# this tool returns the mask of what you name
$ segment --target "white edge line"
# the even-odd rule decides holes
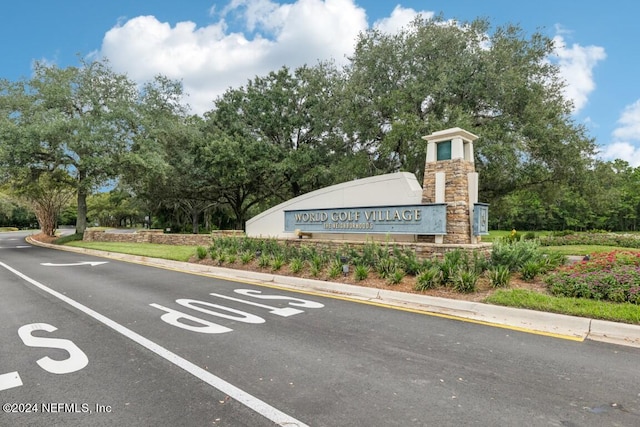
[[[270,405],[194,364],[148,339],[74,300],[34,280],[0,261],[0,265],[17,276],[66,303],[83,312],[168,361],[188,372],[237,401],[277,424],[283,426],[309,427],[307,425],[275,408]]]

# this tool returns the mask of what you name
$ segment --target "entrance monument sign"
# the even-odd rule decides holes
[[[425,234],[441,235],[446,233],[446,204],[422,204],[420,205],[383,206],[308,210],[285,210],[285,231],[292,232],[299,230],[312,233],[343,233],[410,234],[414,235]]]
[[[488,205],[478,202],[478,174],[475,170],[473,144],[478,136],[459,128],[451,128],[423,137],[427,142],[427,149],[424,178],[422,188],[413,174],[403,172],[366,178],[331,186],[294,198],[268,210],[249,220],[246,225],[246,235],[252,237],[295,238],[306,236],[316,239],[335,240],[363,240],[381,238],[397,241],[431,243],[437,245],[476,245],[480,243],[480,236],[488,234]]]

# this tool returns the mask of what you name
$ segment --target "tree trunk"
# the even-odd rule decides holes
[[[194,234],[198,234],[199,230],[199,219],[200,211],[197,207],[193,207],[191,212],[192,222],[192,233]]]
[[[77,199],[77,212],[76,229],[76,233],[83,234],[87,226],[87,192],[84,187],[84,183],[82,178],[84,174],[82,172],[80,175],[80,181],[78,186]]]

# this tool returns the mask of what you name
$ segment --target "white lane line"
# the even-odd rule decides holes
[[[26,281],[88,315],[151,351],[163,358],[193,375],[232,398],[277,424],[283,426],[309,427],[306,424],[288,415],[222,379],[216,376],[148,339],[74,300],[34,280],[0,261],[1,266]]]

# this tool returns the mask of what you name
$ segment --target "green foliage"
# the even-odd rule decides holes
[[[216,258],[218,265],[223,265],[227,260],[227,253],[223,250],[218,250]]]
[[[424,267],[423,263],[419,260],[414,250],[408,250],[402,251],[395,249],[394,254],[400,268],[409,275],[413,276],[417,276],[421,272]]]
[[[258,266],[261,268],[267,268],[269,267],[271,263],[271,259],[269,255],[265,254],[262,254],[258,259]]]
[[[483,301],[492,304],[536,310],[544,312],[559,313],[576,316],[635,324],[640,324],[640,311],[637,304],[623,303],[614,304],[601,301],[578,298],[548,295],[533,291],[522,289],[513,289],[511,290],[498,290]]]
[[[390,284],[393,285],[397,285],[397,284],[401,283],[405,276],[405,272],[401,269],[396,269],[389,275],[387,279]]]
[[[476,291],[477,282],[480,277],[478,273],[472,270],[461,269],[456,272],[453,281],[453,288],[457,291],[463,293],[471,293]]]
[[[583,245],[595,245],[610,246],[626,248],[636,248],[640,249],[640,237],[636,234],[602,233],[576,233],[572,232],[569,234],[559,233],[555,233],[540,240],[540,245],[544,246]]]
[[[511,273],[508,267],[503,265],[497,265],[489,268],[487,272],[489,281],[493,288],[504,287],[508,287],[511,277]]]
[[[525,261],[520,270],[523,280],[528,281],[533,281],[536,277],[542,270],[542,266],[540,261],[535,260]]]
[[[60,237],[54,241],[55,244],[64,245],[70,243],[68,242],[81,241],[83,240],[83,233],[75,233],[66,236]]]
[[[442,280],[442,272],[440,268],[436,267],[431,267],[421,272],[417,277],[415,287],[414,285],[415,290],[422,291],[435,288],[441,284]]]
[[[245,250],[245,251],[241,253],[240,257],[241,261],[241,263],[246,265],[247,264],[253,260],[254,255],[252,252],[248,251]]]
[[[377,263],[375,267],[377,273],[380,278],[385,279],[389,279],[398,268],[395,259],[389,258],[381,258]]]
[[[197,258],[200,260],[202,260],[206,258],[208,254],[207,248],[200,246],[199,245],[196,249]]]
[[[331,263],[329,267],[328,276],[330,279],[334,279],[338,277],[342,274],[343,270],[342,269],[342,264],[339,259],[334,259],[332,263]]]
[[[273,271],[277,271],[281,269],[285,262],[284,256],[282,255],[278,255],[273,258],[273,259],[271,263],[271,267]]]
[[[519,240],[511,242],[503,240],[497,240],[492,244],[491,261],[491,265],[502,265],[508,267],[511,272],[520,270],[525,263],[531,261],[537,262],[542,259],[542,254],[539,249],[539,244],[534,240]]]
[[[553,295],[560,296],[601,300],[621,303],[626,302],[640,305],[640,254],[626,251],[616,251],[602,254],[594,254],[589,261],[583,261],[548,274],[545,278],[545,282]]]
[[[361,281],[367,279],[370,271],[370,267],[366,265],[361,264],[357,264],[354,269],[354,277],[356,281]]]
[[[321,271],[322,264],[312,261],[314,260],[309,260],[311,261],[308,261],[309,265],[309,271],[311,276],[314,277],[318,277]]]
[[[299,273],[302,269],[304,264],[303,260],[300,258],[292,258],[289,265],[290,269],[291,272],[295,274]]]

